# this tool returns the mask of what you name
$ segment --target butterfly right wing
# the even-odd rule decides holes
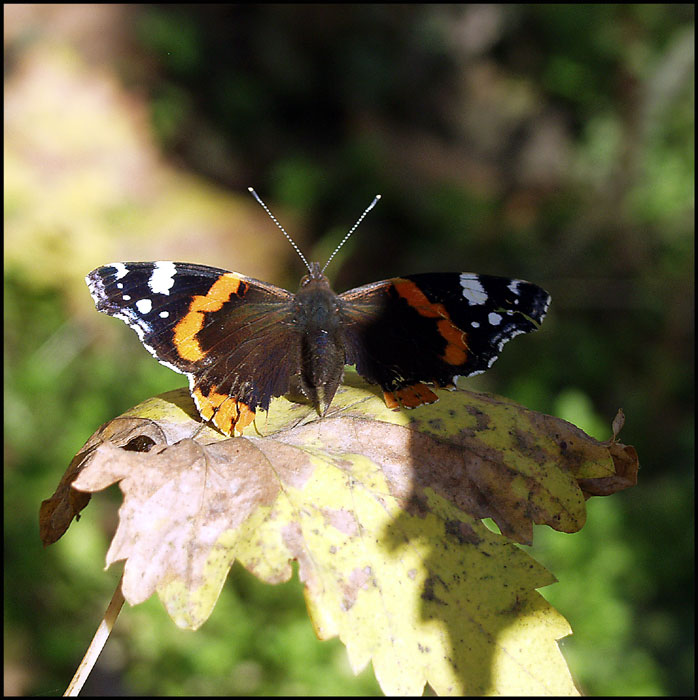
[[[292,322],[292,306],[294,295],[280,288],[236,273],[202,265],[170,262],[115,263],[98,268],[87,276],[86,281],[99,311],[121,319],[137,333],[142,343],[160,363],[188,377],[192,396],[202,417],[213,422],[224,434],[231,435],[252,422],[257,408],[267,410],[272,397],[288,393],[290,377],[300,363],[300,348]]]
[[[382,387],[386,402],[391,407],[404,406],[409,408],[436,401],[438,397],[424,382],[440,387],[452,387],[458,376],[469,376],[483,372],[496,360],[504,344],[517,335],[535,330],[543,320],[550,300],[548,293],[536,285],[526,281],[472,273],[423,273],[385,280],[351,290],[340,295],[345,343],[346,363],[355,365],[359,374]]]

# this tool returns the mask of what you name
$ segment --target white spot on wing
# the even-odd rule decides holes
[[[484,288],[478,278],[478,275],[470,273],[462,273],[460,276],[460,283],[463,290],[463,297],[467,300],[470,305],[482,305],[487,301],[488,296]]]
[[[154,264],[154,268],[148,283],[149,287],[153,293],[169,295],[170,291],[174,284],[174,277],[176,274],[176,268],[173,262],[165,262],[159,261]]]
[[[115,276],[117,280],[125,277],[128,273],[128,268],[122,263],[118,262],[116,263],[112,263],[108,266],[113,268],[117,271]]]
[[[169,317],[169,312],[167,311],[163,311],[159,313],[160,318],[162,318],[164,319]]]
[[[145,315],[149,313],[152,309],[152,301],[149,299],[142,299],[136,302],[136,307],[141,314]]]
[[[502,316],[494,312],[492,312],[488,314],[488,321],[492,326],[496,326],[500,324],[502,320]]]

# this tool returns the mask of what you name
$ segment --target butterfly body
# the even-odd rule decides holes
[[[297,382],[301,391],[321,413],[325,413],[330,405],[342,378],[343,370],[346,361],[342,328],[341,301],[331,288],[328,279],[322,274],[318,263],[311,263],[310,273],[303,278],[295,299],[293,323],[296,330],[298,347],[298,365]]]
[[[312,263],[296,294],[240,274],[206,266],[173,262],[118,262],[97,268],[85,278],[98,310],[125,321],[137,333],[142,343],[162,364],[188,376],[191,394],[202,417],[230,436],[253,421],[257,409],[268,410],[271,399],[299,389],[322,415],[327,411],[341,382],[345,364],[354,365],[361,376],[382,388],[387,406],[412,408],[438,399],[432,387],[453,388],[457,377],[482,373],[496,360],[504,343],[513,337],[536,329],[544,318],[550,298],[542,288],[525,281],[471,273],[430,273],[387,279],[336,295],[317,263]]]

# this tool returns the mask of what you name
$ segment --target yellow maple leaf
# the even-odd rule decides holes
[[[119,525],[107,555],[107,564],[126,559],[122,588],[126,600],[135,605],[157,592],[178,626],[197,629],[209,616],[235,559],[266,583],[289,580],[296,559],[312,623],[321,640],[337,635],[346,646],[352,667],[358,673],[370,660],[382,689],[388,694],[420,694],[427,682],[438,694],[578,694],[556,641],[572,632],[566,621],[535,590],[556,580],[514,542],[530,543],[535,522],[573,533],[585,524],[585,498],[593,492],[608,493],[633,484],[638,466],[634,451],[613,439],[602,444],[565,421],[538,414],[499,397],[462,391],[443,393],[440,403],[406,412],[389,411],[375,393],[350,376],[323,419],[309,407],[280,399],[239,437],[225,438],[200,421],[185,391],[150,400],[102,427],[74,460],[56,494],[42,505],[41,523],[44,542],[57,540],[86,501],[76,501],[72,488],[91,493],[118,481],[124,496]],[[503,534],[494,533],[482,523],[492,517]]]

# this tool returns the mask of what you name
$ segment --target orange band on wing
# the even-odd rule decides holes
[[[465,363],[468,355],[467,351],[466,334],[453,324],[450,320],[445,319],[437,322],[440,334],[446,339],[447,343],[444,353],[442,357],[449,364],[458,366]]]
[[[387,407],[391,409],[397,409],[401,405],[407,408],[414,408],[421,405],[433,403],[438,400],[438,396],[427,386],[421,383],[416,383],[414,385],[402,388],[392,392],[384,392],[384,397]]]
[[[200,414],[206,420],[211,420],[224,434],[232,436],[235,429],[240,432],[255,419],[255,411],[234,397],[229,395],[216,393],[214,387],[206,396],[199,387],[195,387],[192,392]]]
[[[394,282],[393,286],[399,295],[406,300],[409,305],[421,315],[428,318],[440,318],[437,324],[440,335],[445,339],[447,344],[441,359],[450,364],[456,366],[464,364],[468,356],[467,334],[453,323],[447,310],[442,304],[430,302],[417,285],[409,280],[401,279]]]
[[[384,400],[386,405],[389,409],[394,410],[399,409],[399,402],[396,398],[393,392],[384,392]]]
[[[242,283],[241,279],[232,273],[228,273],[221,276],[211,287],[205,296],[198,295],[193,298],[188,311],[174,328],[173,342],[181,358],[194,362],[201,360],[206,354],[202,349],[196,337],[203,327],[205,313],[220,310],[225,302],[230,300],[231,296],[237,293]]]

